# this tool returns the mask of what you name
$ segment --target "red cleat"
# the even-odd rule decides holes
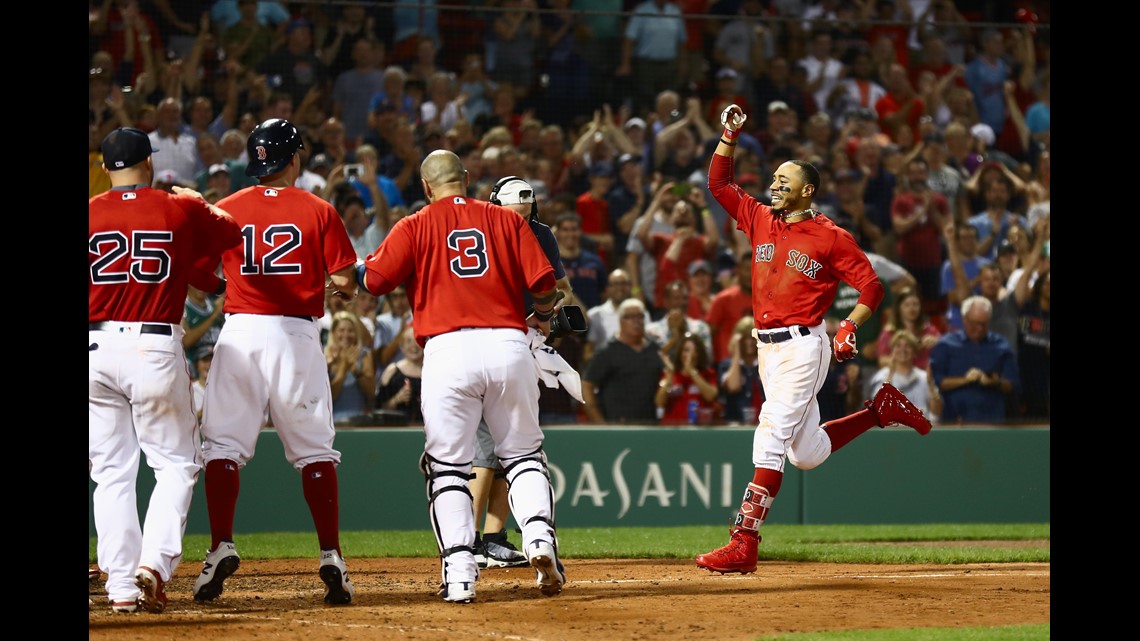
[[[695,560],[698,566],[713,571],[723,573],[751,573],[757,570],[758,546],[761,539],[758,533],[738,528],[731,530],[731,538],[728,544],[718,549],[697,556]]]
[[[142,592],[139,603],[146,611],[153,613],[160,613],[164,611],[168,603],[168,598],[164,589],[164,583],[157,571],[145,566],[140,566],[136,573],[136,584]]]
[[[921,435],[926,435],[931,431],[932,425],[922,412],[909,401],[906,396],[890,383],[884,383],[871,401],[866,401],[865,406],[871,408],[878,418],[880,426],[902,424],[911,427]]]

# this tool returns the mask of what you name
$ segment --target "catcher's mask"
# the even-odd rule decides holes
[[[500,206],[527,203],[531,204],[529,219],[533,220],[537,217],[538,209],[534,189],[528,182],[517,176],[508,176],[499,180],[493,187],[490,193],[489,202]]]

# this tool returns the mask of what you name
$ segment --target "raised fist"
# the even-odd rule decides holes
[[[855,323],[849,319],[845,319],[840,323],[835,335],[833,348],[834,356],[839,363],[850,359],[859,353],[856,347],[856,338],[855,334],[857,327]]]
[[[729,104],[722,112],[720,120],[726,131],[735,133],[741,129],[747,118],[738,105],[734,104]]]

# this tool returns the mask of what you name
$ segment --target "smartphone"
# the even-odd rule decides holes
[[[688,196],[691,190],[691,184],[687,182],[676,183],[671,189],[671,192],[675,195],[681,197]]]
[[[346,165],[345,170],[345,178],[351,178],[358,177],[363,174],[363,165],[358,163]]]

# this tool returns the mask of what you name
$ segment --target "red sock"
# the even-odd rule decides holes
[[[852,414],[828,423],[822,427],[831,439],[831,451],[835,452],[848,443],[871,428],[877,426],[877,416],[869,409],[863,409]]]
[[[766,489],[770,497],[775,498],[781,488],[783,473],[779,471],[763,468],[756,468],[752,483]]]
[[[340,553],[339,534],[338,482],[335,464],[329,460],[306,465],[301,471],[304,497],[309,507],[317,533],[319,545],[322,550],[335,549]]]
[[[220,541],[233,541],[233,525],[240,485],[240,475],[238,463],[227,459],[216,459],[207,463],[205,470],[205,491],[211,534],[211,551],[216,550]]]

